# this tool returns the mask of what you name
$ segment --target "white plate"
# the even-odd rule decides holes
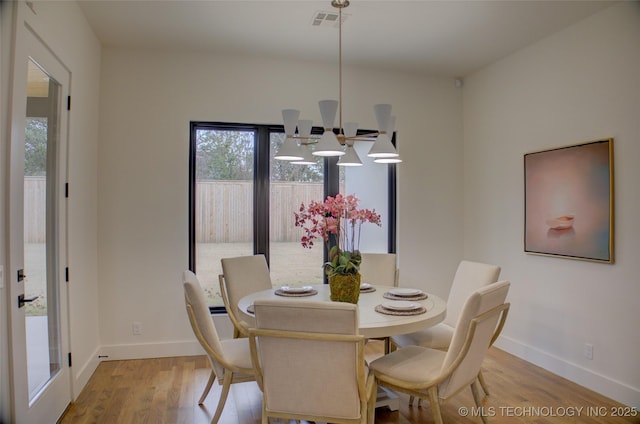
[[[367,283],[361,283],[360,287],[361,291],[363,289],[368,289],[372,287],[371,284]]]
[[[403,311],[409,311],[418,309],[422,306],[418,303],[406,301],[394,301],[390,302],[381,303],[383,307],[390,310]]]
[[[283,286],[279,288],[282,292],[293,293],[305,293],[309,292],[313,289],[311,286],[293,287],[287,286]]]
[[[419,295],[423,293],[422,291],[418,289],[404,288],[396,288],[389,290],[389,294],[390,293],[397,296],[402,296],[407,297]]]

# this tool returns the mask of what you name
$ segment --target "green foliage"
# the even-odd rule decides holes
[[[362,260],[360,251],[356,250],[352,252],[348,251],[341,251],[337,245],[335,245],[330,249],[329,256],[329,261],[325,263],[325,273],[330,276],[337,274],[358,274],[360,266]]]
[[[253,132],[243,131],[201,130],[197,132],[196,179],[207,180],[253,180],[254,136]]]
[[[254,143],[255,135],[253,131],[219,130],[198,130],[196,138],[196,180],[253,180],[254,158],[255,147]],[[292,164],[287,161],[280,161],[271,158],[271,181],[323,182],[323,171],[321,162],[315,165],[298,165]],[[270,148],[272,157],[284,141],[284,134],[274,133],[271,136],[271,144]]]
[[[273,157],[285,140],[284,134],[277,134],[271,135],[271,180],[276,181],[314,182],[323,182],[323,170],[321,160],[314,165],[301,165],[293,164],[287,161],[277,160],[273,159]]]
[[[26,123],[25,136],[25,161],[24,176],[46,176],[47,152],[47,118],[28,118]]]

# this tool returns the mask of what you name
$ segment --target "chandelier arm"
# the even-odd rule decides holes
[[[364,140],[373,141],[379,134],[379,132],[369,132],[371,133],[367,133],[359,134],[352,138],[356,140]]]
[[[376,132],[370,132],[372,133],[361,134],[351,137],[347,137],[342,134],[338,134],[337,137],[339,142],[344,145],[346,140],[361,141],[375,142],[375,137],[380,133]],[[318,135],[303,136],[296,134],[289,138],[297,139],[300,145],[311,145],[316,144],[321,137]]]

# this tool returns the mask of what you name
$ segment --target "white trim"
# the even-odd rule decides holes
[[[547,352],[542,351],[534,347],[508,337],[502,336],[493,345],[522,359],[589,389],[623,404],[640,409],[640,389],[631,386],[627,384],[613,379],[565,360]]]
[[[100,348],[97,348],[86,363],[82,367],[77,373],[73,373],[72,386],[72,399],[76,400],[80,393],[84,388],[94,373],[98,366],[100,362],[99,356]]]
[[[206,353],[196,340],[179,341],[160,343],[150,343],[130,344],[110,345],[102,346],[99,350],[99,356],[108,356],[105,358],[101,358],[101,360],[121,360],[168,357],[179,356],[184,356],[205,355]]]

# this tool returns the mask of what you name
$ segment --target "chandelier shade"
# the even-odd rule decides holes
[[[301,146],[298,145],[295,139],[287,137],[284,142],[281,146],[274,158],[280,160],[286,160],[290,161],[303,159],[303,154]]]
[[[392,135],[395,124],[395,117],[390,116],[387,120],[385,117],[385,122],[384,131],[382,128],[379,134],[376,138],[374,144],[368,154],[369,157],[378,158],[396,158],[399,156],[388,134],[389,131]]]
[[[298,110],[292,109],[286,109],[282,111],[285,134],[288,137],[292,137],[295,133],[296,128],[298,121],[300,113]]]
[[[332,0],[331,5],[338,10],[338,24],[339,34],[338,38],[339,100],[319,100],[319,107],[324,130],[321,136],[311,135],[312,122],[308,120],[298,120],[300,112],[294,109],[286,109],[282,111],[286,138],[275,157],[275,159],[292,161],[297,164],[313,164],[317,163],[309,156],[332,157],[340,156],[338,166],[362,166],[362,163],[353,145],[354,142],[374,142],[368,154],[377,163],[397,163],[402,162],[391,140],[395,125],[395,117],[391,117],[391,104],[378,104],[374,106],[374,110],[378,129],[377,133],[358,135],[358,123],[342,123],[342,9],[349,6],[349,0]],[[335,128],[336,114],[339,121]],[[298,130],[296,135],[295,131],[296,125]]]
[[[292,164],[307,165],[312,165],[317,164],[317,159],[312,154],[311,147],[302,145],[309,139],[311,135],[312,125],[312,120],[299,120],[297,124],[298,132],[300,139],[301,146],[300,147],[302,159],[295,160],[291,161]]]
[[[317,160],[315,156],[312,155],[312,151],[308,148],[301,148],[303,157],[297,160],[293,160],[289,163],[295,164],[302,165],[313,165],[317,164]]]
[[[403,161],[398,157],[388,157],[386,158],[377,158],[373,161],[376,163],[389,164],[397,163],[401,163]]]
[[[347,144],[344,155],[340,157],[339,161],[337,163],[338,166],[346,166],[351,167],[364,166],[354,147],[352,142],[347,142]]]
[[[345,154],[345,153],[341,145],[333,131],[329,128],[325,128],[323,135],[317,143],[313,152],[311,153],[315,156],[331,157],[336,156],[341,156]]]
[[[283,120],[285,132],[285,140],[278,151],[274,158],[280,160],[303,160],[303,149],[298,145],[297,141],[293,138],[298,120],[299,114],[299,110],[287,109],[282,111]]]

